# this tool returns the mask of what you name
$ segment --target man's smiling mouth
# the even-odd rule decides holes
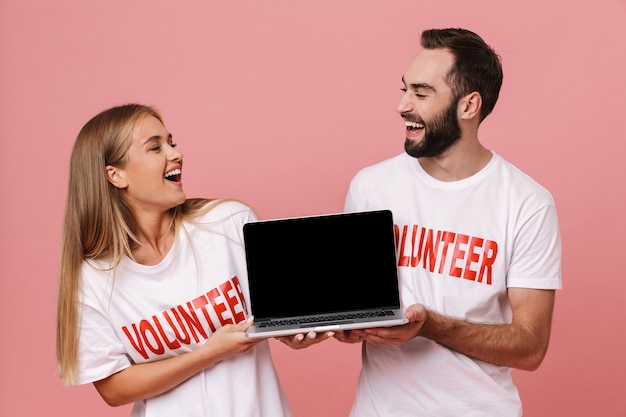
[[[410,121],[406,121],[405,124],[407,130],[411,131],[415,131],[426,128],[425,127],[425,125],[416,122]]]

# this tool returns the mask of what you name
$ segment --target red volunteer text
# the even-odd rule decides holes
[[[492,284],[492,266],[496,259],[498,251],[497,242],[477,237],[445,231],[437,231],[414,225],[404,225],[401,231],[399,225],[394,225],[398,255],[398,266],[403,267],[420,267],[439,274],[446,274],[452,277],[462,278],[480,283]]]
[[[238,323],[245,320],[247,309],[239,280],[236,276],[217,287],[198,297],[185,303],[163,311],[159,314],[121,328],[134,348],[143,358],[148,359],[151,352],[156,355],[162,355],[167,349],[174,350],[182,346],[208,339],[211,333],[223,325]]]

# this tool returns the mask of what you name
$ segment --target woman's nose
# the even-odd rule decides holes
[[[180,160],[182,161],[183,156],[182,152],[179,151],[175,148],[170,146],[170,149],[168,155],[168,159],[173,161]]]

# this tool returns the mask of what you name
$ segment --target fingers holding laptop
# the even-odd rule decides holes
[[[294,335],[274,337],[278,340],[294,349],[302,349],[332,337],[341,342],[348,343],[357,343],[365,341],[375,344],[390,344],[399,345],[404,343],[418,335],[428,315],[427,309],[421,304],[415,304],[408,307],[405,312],[406,317],[409,321],[405,324],[387,327],[381,327],[361,329],[341,330],[318,333],[317,332],[299,333]]]
[[[363,340],[376,345],[389,344],[396,345],[400,345],[405,343],[419,334],[428,315],[427,309],[421,304],[413,304],[407,308],[405,312],[406,316],[410,321],[405,324],[397,326],[365,329],[361,330]]]
[[[427,309],[421,304],[415,304],[408,307],[405,312],[406,316],[409,321],[408,323],[401,325],[386,327],[380,327],[340,331],[335,332],[334,336],[338,341],[346,343],[357,343],[365,341],[378,345],[383,344],[390,344],[399,345],[404,343],[418,335],[427,317]]]
[[[334,332],[330,331],[328,332],[323,332],[319,333],[315,332],[309,332],[305,334],[300,333],[293,335],[276,337],[276,339],[290,347],[294,349],[302,349],[318,343],[327,339],[334,336]]]
[[[338,341],[346,343],[358,343],[363,341],[364,337],[363,330],[356,329],[352,330],[337,331],[334,336]]]
[[[265,339],[260,338],[256,339],[246,337],[245,332],[248,327],[253,323],[250,319],[236,324],[226,324],[216,330],[206,342],[199,349],[204,351],[211,358],[209,363],[214,364],[223,360],[231,356],[237,355],[247,351]]]

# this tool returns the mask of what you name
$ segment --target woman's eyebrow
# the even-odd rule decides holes
[[[145,145],[149,143],[150,142],[160,141],[162,138],[162,136],[160,135],[153,135],[145,140],[143,144]],[[168,141],[171,141],[173,137],[171,133],[168,133],[167,138]]]

